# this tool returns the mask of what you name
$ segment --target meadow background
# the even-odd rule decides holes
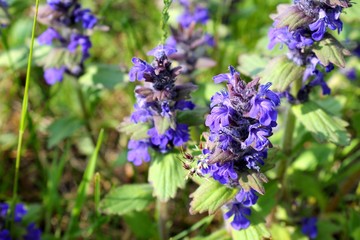
[[[47,56],[49,49],[35,42],[29,89],[29,101],[19,179],[18,200],[26,204],[28,210],[27,221],[35,222],[43,233],[43,239],[62,239],[66,233],[70,239],[158,239],[154,203],[144,211],[128,213],[124,216],[104,215],[96,209],[99,195],[94,193],[100,189],[101,198],[114,187],[132,183],[147,183],[147,164],[137,167],[127,161],[127,146],[128,136],[117,131],[120,122],[132,112],[135,99],[133,92],[137,83],[130,83],[127,74],[132,65],[131,60],[134,56],[151,61],[146,52],[158,45],[163,34],[160,26],[162,1],[150,0],[81,0],[82,5],[92,10],[99,19],[100,27],[93,31],[91,57],[86,62],[86,72],[76,83],[74,78],[66,76],[63,81],[52,86],[45,84],[41,63]],[[300,197],[307,204],[329,204],[347,182],[351,187],[340,196],[328,220],[324,220],[319,239],[360,239],[360,187],[359,183],[360,173],[360,104],[359,76],[351,82],[343,71],[337,70],[328,76],[328,82],[333,91],[331,96],[321,97],[322,105],[349,123],[347,128],[352,140],[348,147],[338,147],[329,143],[318,143],[298,124],[295,134],[295,159],[287,170],[289,184],[292,190],[285,200],[289,203]],[[202,1],[209,9],[212,18],[203,29],[214,36],[217,46],[208,50],[209,56],[216,61],[216,66],[196,73],[196,79],[199,89],[192,95],[196,104],[206,108],[212,95],[224,87],[213,84],[212,76],[226,71],[229,65],[237,66],[239,71],[245,75],[264,67],[271,58],[285,53],[287,49],[268,50],[268,31],[273,22],[268,15],[275,12],[277,4],[287,2],[279,0],[219,0]],[[35,1],[25,0],[9,0],[10,24],[1,30],[0,59],[0,200],[7,203],[11,200],[13,192],[14,170],[21,112]],[[190,215],[188,211],[190,200],[189,196],[198,185],[190,180],[185,189],[178,191],[176,198],[169,202],[168,226],[174,239],[181,239],[185,237],[200,238],[217,232],[214,239],[227,238],[226,233],[217,231],[223,224],[221,213],[210,217],[206,214]],[[360,8],[355,4],[342,15],[344,30],[337,38],[351,49],[360,43]],[[96,140],[101,128],[105,131],[95,169],[100,188],[96,189],[94,182],[95,173],[87,178],[88,187],[81,195],[80,205],[75,203],[79,200],[78,189],[95,148]],[[286,221],[275,224],[271,229],[274,239],[291,239],[292,227],[288,228]],[[276,180],[266,184],[267,194],[259,201],[270,211],[276,203],[272,194],[277,191]],[[176,26],[176,17],[182,12],[180,4],[173,3],[170,9],[169,25]],[[354,68],[359,75],[359,59],[354,55],[346,59],[347,69]],[[279,126],[272,138],[275,148],[280,145],[283,131],[280,118]],[[79,213],[73,227],[69,228],[72,209],[78,209]],[[194,145],[198,142],[200,131],[207,128],[201,127],[192,131]],[[36,36],[40,35],[47,27],[37,24]],[[288,157],[274,155],[271,159],[275,165],[280,158]],[[285,102],[279,110],[280,115],[286,106]],[[272,178],[275,172],[269,171],[267,175]],[[80,91],[86,101],[79,99]]]

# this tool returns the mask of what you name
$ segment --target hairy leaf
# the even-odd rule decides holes
[[[183,188],[185,185],[185,179],[186,173],[182,166],[181,161],[177,160],[175,154],[159,155],[153,160],[149,169],[149,173],[148,180],[152,185],[154,189],[154,195],[158,197],[162,201],[166,201],[170,199],[175,197],[178,187]]]
[[[168,129],[171,125],[171,121],[170,118],[158,116],[154,116],[154,124],[156,129],[159,134],[164,134]]]
[[[301,78],[305,69],[302,67],[297,65],[291,61],[284,56],[273,59],[269,63],[261,74],[262,77],[260,81],[263,85],[268,82],[273,82],[272,89],[276,91],[281,92],[285,91],[291,83]]]
[[[346,130],[347,122],[344,121],[337,117],[330,115],[317,104],[314,102],[309,101],[301,105],[297,105],[292,107],[293,112],[297,118],[314,137],[320,142],[326,142],[328,141],[340,146],[345,146],[349,144],[350,140],[349,135]]]
[[[124,185],[114,189],[109,192],[100,203],[100,210],[107,214],[112,214],[121,215],[129,213],[133,211],[140,211],[147,207],[154,199],[152,195],[152,187],[148,184],[131,184],[127,185]]]
[[[268,181],[265,175],[261,173],[253,172],[255,173],[246,173],[242,174],[239,180],[239,182],[242,188],[243,188],[247,191],[250,191],[250,189],[253,189],[260,194],[263,195],[265,194],[265,190],[263,184],[264,183],[268,182]]]
[[[49,131],[49,136],[48,145],[47,143],[48,148],[51,148],[58,144],[61,141],[68,137],[72,136],[78,129],[84,125],[83,121],[82,120],[75,117],[70,116],[70,117],[61,118],[55,121],[50,125],[48,129]]]
[[[190,204],[190,214],[202,213],[207,211],[211,214],[215,213],[219,208],[231,200],[235,197],[239,190],[235,189],[229,188],[213,180],[209,180],[200,185],[196,191],[189,196],[193,198]]]
[[[268,59],[256,54],[241,54],[238,60],[239,64],[238,68],[241,73],[251,77],[255,77],[256,76],[262,71],[263,71],[266,66],[268,62]]]
[[[331,35],[327,33],[321,41],[315,43],[313,46],[312,50],[318,58],[323,65],[326,66],[330,64],[328,63],[332,63],[339,67],[345,67],[345,61],[344,56],[348,56],[351,55],[350,51],[348,50],[344,47]]]
[[[133,123],[128,120],[123,121],[118,128],[117,127],[118,131],[125,133],[131,136],[129,137],[133,140],[138,140],[145,139],[149,137],[147,133],[149,129],[149,126],[143,123]]]
[[[204,123],[204,115],[210,110],[207,108],[197,108],[193,110],[182,111],[177,113],[177,122],[186,124],[189,126],[196,126],[203,125]]]
[[[295,5],[283,5],[278,8],[278,13],[275,15],[273,17],[275,24],[275,28],[280,28],[288,26],[290,32],[291,31],[292,31],[302,26],[303,26],[307,25],[315,20],[311,17],[307,16],[304,11],[297,6]]]
[[[117,84],[123,83],[124,79],[124,73],[120,70],[118,66],[114,65],[101,64],[97,64],[95,65],[91,65],[86,67],[86,73],[80,77],[79,82],[84,85],[95,86],[93,87],[102,88],[113,89]]]

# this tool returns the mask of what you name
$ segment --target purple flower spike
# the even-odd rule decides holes
[[[148,143],[144,141],[140,141],[130,140],[128,144],[129,151],[128,154],[128,159],[129,161],[134,163],[134,165],[138,166],[142,164],[144,162],[149,162],[150,160],[150,156],[148,150],[149,145]]]
[[[164,55],[169,56],[178,51],[172,46],[168,45],[160,45],[156,47],[148,52],[147,55],[156,57],[158,59],[162,58]]]
[[[258,196],[257,196],[255,191],[252,188],[251,190],[246,192],[243,188],[242,188],[236,196],[236,200],[241,203],[246,207],[252,207],[250,206],[255,205],[258,199]]]

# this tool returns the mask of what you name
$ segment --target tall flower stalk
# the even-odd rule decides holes
[[[198,163],[198,173],[212,178],[227,187],[237,189],[237,193],[234,199],[225,205],[225,219],[231,219],[231,225],[235,230],[245,229],[251,225],[248,217],[251,213],[250,207],[256,203],[258,199],[258,194],[264,194],[264,189],[258,185],[251,184],[250,179],[255,179],[259,182],[266,182],[267,180],[264,174],[261,173],[261,167],[267,157],[268,148],[272,147],[271,143],[268,138],[272,135],[272,130],[277,124],[277,112],[276,108],[280,103],[280,99],[278,95],[270,90],[269,91],[270,83],[263,85],[259,85],[259,79],[255,79],[248,83],[244,82],[240,77],[240,75],[234,68],[229,66],[230,73],[218,75],[214,77],[214,83],[227,82],[227,89],[216,93],[211,99],[211,111],[206,120],[205,125],[211,129],[207,139],[206,147]]]
[[[175,80],[180,73],[181,67],[172,68],[168,56],[177,51],[167,45],[161,45],[148,52],[148,55],[153,56],[154,60],[151,65],[143,60],[138,58],[133,58],[132,61],[134,65],[131,69],[129,75],[130,81],[136,80],[145,82],[144,86],[137,86],[135,90],[136,101],[135,110],[127,121],[122,125],[125,126],[132,123],[144,126],[143,137],[135,136],[129,141],[128,146],[128,160],[139,166],[143,162],[149,162],[151,158],[148,150],[151,149],[162,154],[167,153],[177,146],[181,146],[189,140],[189,130],[188,125],[182,123],[178,123],[176,118],[177,112],[185,110],[191,110],[196,106],[189,100],[191,92],[195,90],[196,86],[190,83],[177,85]]]

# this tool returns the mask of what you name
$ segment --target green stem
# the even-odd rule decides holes
[[[23,136],[25,129],[25,121],[27,116],[28,104],[28,96],[30,80],[31,67],[32,63],[33,50],[34,44],[35,34],[37,19],[39,3],[39,0],[36,0],[35,15],[33,21],[30,49],[29,52],[27,70],[25,87],[24,91],[24,95],[22,104],[21,117],[19,129],[19,137],[18,141],[16,158],[15,167],[14,185],[13,190],[13,194],[11,208],[11,214],[14,215],[14,211],[17,199],[18,186],[19,176],[19,171],[21,156],[22,144],[23,140]]]
[[[89,120],[91,116],[90,115],[87,109],[86,104],[85,97],[83,93],[80,85],[78,81],[78,79],[75,80],[77,80],[75,84],[76,84],[76,88],[78,97],[84,120],[86,131],[87,129],[87,133],[94,147],[96,146],[97,140],[95,136],[93,134],[93,130]],[[99,155],[103,162],[107,165],[107,163],[104,155],[102,150],[100,150]]]
[[[156,208],[158,223],[158,228],[159,236],[161,240],[165,240],[169,238],[169,235],[168,230],[166,225],[168,217],[168,215],[167,202],[163,202],[158,199],[157,200]]]
[[[162,13],[161,26],[163,33],[162,39],[161,40],[161,44],[164,44],[167,38],[168,34],[168,28],[167,23],[169,19],[169,15],[168,11],[172,3],[172,0],[164,0],[164,7]]]

